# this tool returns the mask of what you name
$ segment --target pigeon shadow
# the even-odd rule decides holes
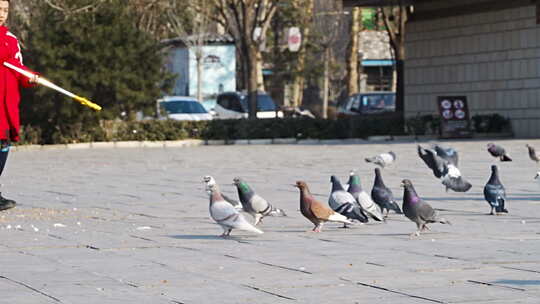
[[[177,239],[190,240],[241,240],[245,237],[234,236],[230,236],[224,237],[217,235],[173,235],[171,236],[167,236],[169,237]]]
[[[514,285],[540,285],[540,280],[506,280],[502,279],[504,280],[499,280],[492,282],[495,283],[505,284]]]

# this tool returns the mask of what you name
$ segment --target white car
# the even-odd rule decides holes
[[[192,97],[186,96],[165,96],[157,101],[158,111],[158,117],[161,119],[169,118],[174,120],[191,121],[212,120],[213,118],[211,114],[204,108],[202,104]]]
[[[223,119],[235,119],[248,118],[248,97],[246,93],[234,92],[226,92],[218,95],[214,109],[216,118]],[[257,118],[283,118],[283,112],[278,110],[276,105],[270,96],[264,93],[258,93],[257,98]]]

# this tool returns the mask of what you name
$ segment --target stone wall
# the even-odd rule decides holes
[[[511,119],[514,132],[519,137],[540,137],[540,26],[536,24],[536,7],[531,5],[520,7],[463,15],[414,21],[408,22],[406,47],[407,53],[405,81],[406,85],[406,116],[437,113],[436,101],[438,96],[447,95],[465,95],[468,99],[471,115],[498,113]]]

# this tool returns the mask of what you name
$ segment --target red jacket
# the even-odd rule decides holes
[[[33,86],[26,77],[4,66],[3,63],[5,61],[29,71],[34,72],[25,67],[22,63],[22,56],[20,47],[17,38],[9,31],[7,27],[0,26],[0,140],[4,140],[8,139],[12,141],[19,141],[19,135],[20,124],[19,115],[19,105],[20,97],[19,86],[28,87]]]

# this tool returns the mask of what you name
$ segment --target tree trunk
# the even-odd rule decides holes
[[[351,95],[359,92],[359,57],[358,55],[360,42],[359,41],[359,34],[362,28],[362,21],[361,8],[355,6],[352,11],[352,17],[350,31],[350,40],[348,48],[347,65],[347,94]]]
[[[292,106],[297,107],[302,105],[305,80],[304,69],[305,71],[306,50],[306,46],[308,42],[310,31],[312,24],[314,0],[307,0],[304,2],[298,2],[294,4],[304,8],[303,9],[307,13],[300,18],[301,38],[302,40],[300,48],[298,52],[298,59],[296,67],[295,65],[294,73],[292,81],[292,94],[291,98],[292,102]]]
[[[258,50],[256,54],[257,77],[257,90],[262,91],[264,92],[265,90],[264,80],[263,69],[263,63],[262,52]]]
[[[257,57],[257,53],[256,46],[247,46],[248,49],[246,53],[247,54],[246,58],[248,73],[248,85],[247,89],[248,93],[249,115],[249,119],[257,119],[257,94],[258,80],[257,78],[258,74]]]
[[[203,100],[202,84],[203,74],[203,56],[202,51],[197,51],[198,54],[195,56],[197,56],[196,60],[197,68],[197,100],[200,102],[204,101]]]
[[[324,70],[323,91],[323,99],[322,112],[321,114],[323,119],[327,119],[328,115],[328,108],[329,88],[329,84],[330,54],[330,46],[326,46],[324,54]]]

